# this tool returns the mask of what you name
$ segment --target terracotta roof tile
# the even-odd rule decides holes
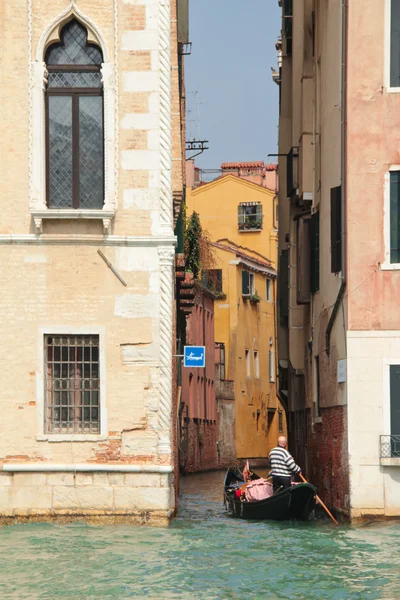
[[[257,161],[255,162],[232,162],[222,163],[221,168],[222,169],[229,169],[248,168],[263,168],[264,166],[264,162],[262,161]]]

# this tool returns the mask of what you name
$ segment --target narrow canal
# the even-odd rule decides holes
[[[140,528],[123,525],[94,527],[81,524],[59,525],[35,524],[0,528],[0,598],[22,600],[79,600],[126,599],[130,598],[212,600],[237,599],[384,600],[400,600],[400,523],[357,527],[343,525],[336,527],[324,521],[303,524],[273,523],[251,523],[227,518],[224,514],[221,498],[222,472],[190,476],[182,479],[179,516],[169,528]]]

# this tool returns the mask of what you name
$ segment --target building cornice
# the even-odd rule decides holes
[[[176,236],[132,236],[112,235],[104,236],[82,235],[58,235],[44,234],[39,236],[34,234],[0,234],[0,245],[35,245],[39,246],[48,245],[64,245],[117,246],[144,247],[175,246],[177,241]]]

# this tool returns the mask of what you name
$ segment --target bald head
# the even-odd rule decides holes
[[[288,446],[287,445],[287,440],[285,436],[279,436],[278,441],[278,445],[284,447]]]

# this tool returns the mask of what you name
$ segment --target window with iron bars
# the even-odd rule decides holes
[[[45,357],[45,428],[48,433],[67,434],[100,434],[100,372],[99,349],[99,335],[45,335],[44,339]]]
[[[245,203],[241,203],[238,208],[238,228],[240,231],[245,230],[261,230],[263,221],[262,208],[262,204],[257,202],[247,202]]]

